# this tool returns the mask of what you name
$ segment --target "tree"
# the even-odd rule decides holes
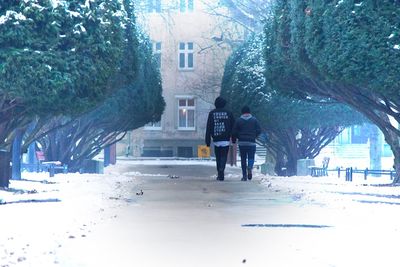
[[[209,5],[209,12],[214,15],[218,16],[222,16],[228,19],[234,23],[240,25],[245,28],[251,32],[258,32],[262,31],[263,25],[266,18],[270,16],[271,12],[271,0],[241,0],[243,1],[235,0],[223,0]],[[226,12],[222,11],[225,7],[229,10],[229,14],[226,14]]]
[[[281,0],[276,2],[274,15],[266,26],[265,52],[266,60],[275,63],[268,66],[266,73],[268,83],[281,90],[292,93],[305,98],[315,95],[326,97],[345,103],[357,110],[379,127],[392,150],[395,158],[394,163],[398,175],[393,183],[400,183],[400,132],[397,125],[400,121],[399,110],[400,99],[398,94],[400,83],[397,77],[400,69],[400,6],[398,0],[366,1],[355,1],[351,0],[337,1],[316,0],[312,1],[296,0]]]
[[[139,34],[139,50],[138,58],[139,66],[135,76],[129,80],[130,84],[119,89],[99,107],[91,112],[71,121],[66,125],[54,131],[39,139],[47,157],[51,160],[58,160],[68,165],[70,170],[77,171],[82,168],[86,160],[90,160],[108,145],[115,143],[123,138],[127,131],[133,130],[143,126],[147,123],[153,121],[159,121],[163,112],[165,104],[162,95],[161,79],[157,63],[152,55],[151,44],[143,34]],[[57,120],[54,128],[63,121]],[[129,73],[120,73],[121,76],[129,75]],[[127,52],[129,55],[129,48]]]
[[[136,63],[136,57],[126,57],[123,53],[129,37],[125,35],[125,28],[135,21],[128,17],[125,8],[120,1],[82,1],[78,0],[68,1],[28,1],[3,1],[0,6],[0,149],[9,150],[15,134],[25,129],[34,121],[38,121],[36,128],[29,131],[28,142],[39,133],[43,135],[47,132],[53,130],[50,122],[54,116],[66,115],[74,117],[93,109],[116,89],[124,85],[130,76],[135,75]],[[126,77],[118,76],[122,69],[128,67],[131,71]],[[136,51],[137,43],[131,43],[131,49]]]
[[[119,1],[51,1],[47,0],[39,2],[29,1],[3,1],[0,5],[0,147],[8,149],[11,142],[13,133],[16,128],[26,126],[37,116],[41,116],[66,114],[74,116],[94,107],[113,91],[114,85],[121,81],[111,79],[119,70],[125,44],[124,35],[124,28],[127,22],[127,17]]]
[[[237,112],[242,105],[249,105],[253,113],[260,121],[267,135],[267,148],[273,153],[276,165],[275,170],[278,175],[283,174],[281,167],[285,167],[288,175],[296,174],[297,159],[314,158],[320,153],[321,149],[330,143],[346,126],[363,122],[362,116],[345,105],[339,104],[326,99],[316,102],[311,99],[305,100],[292,97],[270,87],[266,84],[265,72],[266,66],[273,63],[266,62],[260,55],[263,51],[263,34],[252,36],[228,61],[222,86],[222,94],[229,99],[228,103],[231,105],[231,109]]]

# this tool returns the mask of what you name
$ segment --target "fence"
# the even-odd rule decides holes
[[[360,174],[364,174],[364,180],[367,180],[368,175],[388,175],[390,176],[390,180],[394,180],[393,179],[396,174],[397,173],[393,170],[372,170],[367,168],[364,170],[354,169],[351,167],[349,168],[347,168],[343,169],[339,168],[327,171],[336,171],[338,175],[338,178],[340,178],[341,174],[341,172],[345,172],[345,175],[346,181],[352,181],[353,179],[353,174],[356,173]]]

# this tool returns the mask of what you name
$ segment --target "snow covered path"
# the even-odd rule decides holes
[[[396,255],[399,232],[400,190],[396,187],[382,187],[366,186],[362,183],[346,183],[335,177],[322,178],[302,177],[267,177],[258,173],[252,182],[240,182],[240,168],[228,168],[226,182],[215,181],[213,163],[192,165],[182,163],[147,165],[143,162],[120,162],[116,166],[108,167],[105,175],[60,174],[51,179],[34,173],[29,180],[12,182],[13,192],[0,191],[1,201],[14,204],[0,205],[0,267],[8,266],[119,267],[186,267],[283,266],[287,267],[298,266],[316,267],[333,266],[398,266]],[[29,203],[20,201],[34,198],[45,202]]]

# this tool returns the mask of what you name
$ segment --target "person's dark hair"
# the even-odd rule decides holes
[[[225,107],[226,103],[226,100],[223,98],[219,96],[219,97],[216,98],[215,103],[215,107],[217,108],[221,108]]]
[[[250,108],[247,106],[243,106],[241,110],[242,115],[243,114],[248,113],[250,113]]]

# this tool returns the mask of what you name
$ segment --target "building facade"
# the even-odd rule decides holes
[[[205,127],[208,113],[213,107],[214,100],[219,94],[225,63],[235,45],[243,40],[244,31],[227,19],[228,14],[226,9],[220,7],[216,13],[215,1],[185,0],[140,0],[136,4],[137,21],[153,43],[153,52],[159,63],[163,88],[163,95],[166,105],[161,121],[149,124],[144,127],[128,133],[127,138],[118,144],[118,153],[138,157],[197,157],[198,146],[204,144]]]
[[[361,169],[367,169],[378,170],[382,169],[389,170],[393,168],[393,154],[388,144],[385,142],[383,134],[377,127],[371,124],[365,124],[361,125],[356,125],[347,128],[328,145],[321,152],[315,159],[318,164],[320,164],[325,156],[330,158],[329,168],[333,169],[338,167],[343,168],[351,167]]]

